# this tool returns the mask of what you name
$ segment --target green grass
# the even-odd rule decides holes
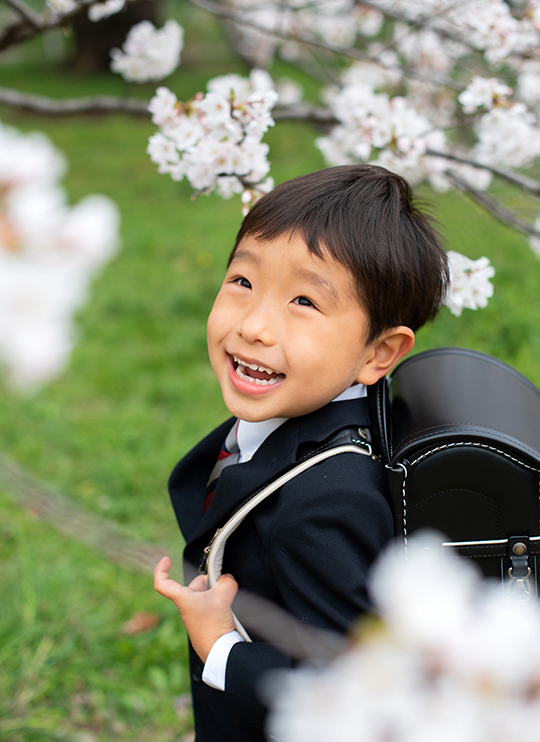
[[[154,129],[150,122],[125,116],[51,119],[20,114],[4,107],[1,119],[25,130],[44,130],[69,159],[70,169],[65,182],[72,203],[94,191],[112,196],[121,210],[123,248],[95,283],[91,301],[78,318],[79,339],[67,372],[31,398],[14,396],[5,385],[0,387],[0,448],[34,475],[95,512],[114,520],[126,535],[168,544],[177,560],[182,544],[166,494],[166,480],[174,464],[190,447],[227,414],[206,356],[205,323],[240,221],[240,202],[202,196],[192,203],[190,188],[159,175],[145,153],[146,141]],[[174,607],[153,592],[151,580],[113,564],[22,511],[5,495],[0,496],[0,742],[55,739],[101,742],[107,740],[178,740],[189,724],[189,716],[175,712],[175,699],[187,690],[184,633]],[[418,334],[417,350],[444,345],[466,345],[500,356],[540,385],[539,289],[540,265],[521,236],[499,225],[456,193],[439,196],[423,192],[433,202],[449,247],[473,257],[488,255],[496,266],[495,295],[487,309],[455,318],[444,308],[435,322]],[[42,60],[40,42],[34,42],[24,54],[12,54],[0,68],[3,85],[58,96],[124,92],[124,83],[115,75],[76,76]],[[230,54],[215,24],[190,10],[181,17],[187,31],[183,65],[167,83],[184,100],[203,88],[208,77],[227,71],[243,71],[242,63]],[[324,166],[321,156],[311,145],[319,132],[306,125],[285,123],[268,132],[273,174],[278,182]],[[158,628],[130,638],[121,632],[124,621],[141,609],[162,615]],[[210,46],[200,43],[201,34],[212,39]],[[292,74],[282,62],[278,74]],[[138,94],[151,96],[148,86]]]

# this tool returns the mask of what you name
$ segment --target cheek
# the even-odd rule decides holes
[[[224,313],[223,303],[219,294],[218,294],[208,318],[207,325],[207,332],[208,342],[215,341],[219,336],[222,331],[222,326],[224,323],[225,311]]]

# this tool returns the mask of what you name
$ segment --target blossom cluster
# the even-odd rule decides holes
[[[333,113],[340,122],[327,136],[317,139],[316,143],[330,165],[349,164],[356,161],[370,161],[399,173],[414,184],[426,178],[436,185],[445,166],[443,159],[427,155],[428,150],[445,151],[446,143],[444,133],[436,128],[427,118],[410,106],[406,99],[400,96],[391,97],[385,93],[376,93],[371,86],[359,81],[354,81],[345,85],[334,95],[326,95]]]
[[[427,30],[436,32],[443,44],[443,53],[448,53],[455,58],[464,54],[472,48],[483,53],[487,63],[496,64],[508,59],[512,54],[530,51],[538,42],[538,0],[530,0],[517,8],[518,14],[512,13],[512,6],[502,0],[473,0],[469,2],[457,3],[452,0],[377,0],[376,5],[382,11],[389,10],[396,14],[402,14],[403,18],[413,23],[420,22]]]
[[[147,150],[152,161],[157,164],[159,172],[169,174],[175,181],[181,181],[185,176],[196,192],[209,193],[215,189],[225,198],[240,193],[246,209],[250,202],[273,188],[273,181],[267,177],[269,170],[267,155],[270,147],[261,140],[268,127],[275,125],[270,112],[278,98],[270,75],[260,70],[253,70],[248,79],[234,74],[214,78],[208,82],[206,95],[200,94],[187,103],[181,103],[169,89],[160,87],[148,106],[154,122],[160,131],[150,137]]]
[[[500,583],[484,582],[468,560],[442,556],[441,540],[429,534],[409,539],[407,560],[400,545],[385,553],[372,578],[372,595],[383,620],[369,619],[360,630],[355,644],[325,669],[304,668],[276,678],[271,691],[274,698],[269,730],[275,742],[327,742],[330,738],[346,742],[515,742],[537,742],[540,719],[540,605],[537,601],[517,602]]]
[[[0,363],[6,367],[13,385],[22,388],[33,387],[46,382],[64,368],[74,341],[74,315],[85,301],[91,280],[101,266],[113,255],[118,239],[119,216],[115,205],[105,196],[88,196],[72,207],[68,205],[66,195],[59,182],[66,168],[65,159],[43,134],[24,134],[0,124]]]
[[[184,30],[174,19],[169,19],[161,29],[157,29],[149,20],[142,21],[131,28],[121,49],[112,49],[110,53],[112,58],[111,67],[112,72],[121,74],[126,81],[141,83],[160,80],[174,72],[180,63],[180,57],[183,46]]]
[[[433,188],[443,191],[462,183],[462,187],[484,191],[490,186],[495,170],[530,167],[540,156],[540,63],[530,51],[540,48],[540,1],[530,0],[520,9],[500,0],[482,0],[461,4],[448,0],[377,0],[373,5],[399,19],[393,25],[392,50],[376,41],[367,47],[366,55],[372,61],[356,62],[342,75],[340,84],[325,90],[324,99],[338,123],[316,143],[330,165],[346,164],[360,161],[376,163],[401,174],[414,184],[427,180]],[[457,95],[451,79],[459,79],[464,89]],[[463,306],[483,306],[470,297]],[[484,74],[502,63],[497,76]],[[487,289],[479,291],[483,302],[490,285],[487,281]]]
[[[461,254],[454,251],[447,251],[450,273],[450,285],[444,303],[455,316],[460,316],[464,308],[475,310],[479,308],[485,308],[494,291],[493,284],[489,281],[495,275],[495,271],[488,258],[482,257],[477,260],[472,260]]]

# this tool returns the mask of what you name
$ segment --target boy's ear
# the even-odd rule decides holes
[[[400,326],[386,331],[375,340],[370,347],[367,358],[356,380],[361,383],[368,385],[374,384],[382,377],[389,373],[396,364],[408,353],[412,350],[415,342],[414,332],[409,328],[404,326]]]

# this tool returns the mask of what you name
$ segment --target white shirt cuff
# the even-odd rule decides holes
[[[225,680],[226,668],[229,654],[234,644],[245,641],[237,631],[232,631],[221,636],[213,645],[209,653],[203,670],[202,679],[204,683],[217,690],[224,691],[225,687]]]

